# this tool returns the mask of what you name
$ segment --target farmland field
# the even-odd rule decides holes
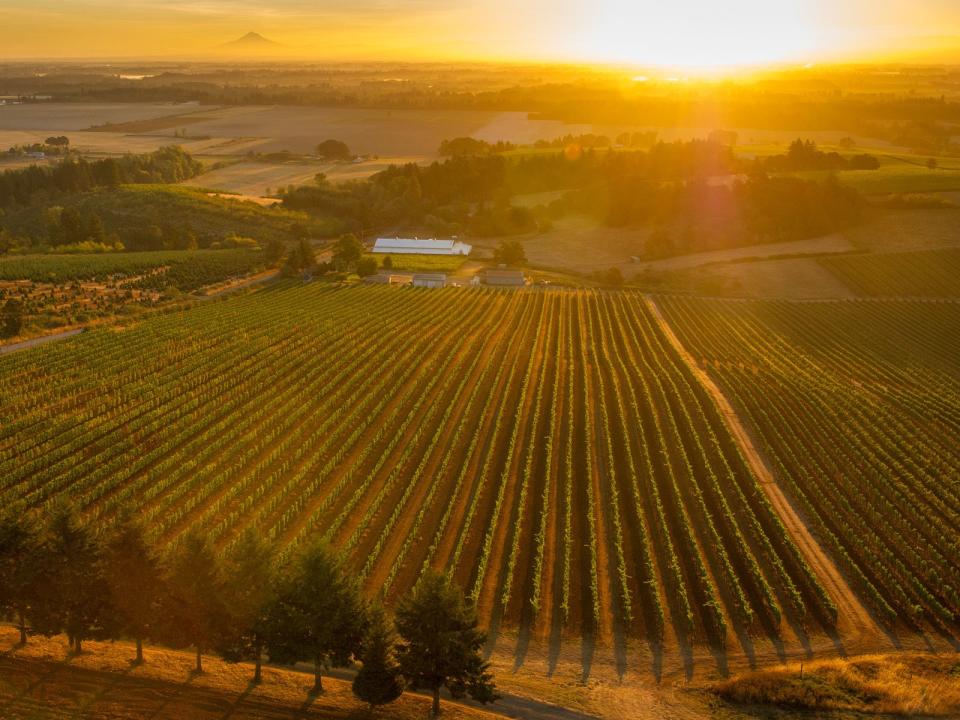
[[[954,632],[960,608],[960,490],[960,445],[956,441],[960,427],[960,304],[899,301],[816,303],[746,303],[672,299],[659,301],[668,319],[694,358],[717,382],[754,431],[781,484],[801,509],[809,524],[881,624],[929,625],[948,634]]]
[[[960,453],[951,439],[960,428],[959,306],[909,303],[763,303],[657,299],[632,292],[441,290],[352,287],[284,282],[246,296],[151,318],[121,332],[107,329],[0,358],[0,500],[36,506],[66,494],[93,518],[107,522],[133,503],[163,546],[200,524],[221,551],[253,527],[287,553],[309,538],[323,536],[343,550],[368,589],[394,602],[430,565],[449,569],[477,604],[485,623],[551,646],[561,639],[664,648],[676,659],[696,648],[752,656],[755,643],[808,647],[808,638],[916,628],[956,632]],[[701,373],[704,368],[729,395],[786,496],[772,489]],[[814,533],[803,531],[785,497],[796,503]]]
[[[450,568],[489,621],[530,628],[542,638],[553,632],[645,638],[654,644],[730,646],[753,634],[790,637],[832,628],[837,611],[763,494],[718,411],[659,329],[641,295],[584,292],[430,291],[280,285],[250,296],[153,319],[125,332],[95,331],[70,342],[9,356],[0,361],[0,469],[3,500],[37,505],[66,492],[90,514],[107,521],[133,501],[163,543],[172,543],[189,527],[201,523],[221,549],[253,526],[287,551],[311,536],[324,535],[346,551],[367,586],[393,599],[412,585],[424,564]]]
[[[960,248],[945,248],[941,249],[903,253],[886,253],[827,258],[821,258],[820,263],[836,275],[848,286],[859,294],[866,296],[943,297],[960,297]]]

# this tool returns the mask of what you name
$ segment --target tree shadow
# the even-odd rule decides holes
[[[548,643],[548,662],[547,677],[552,677],[556,671],[562,649],[562,620],[559,613],[554,610],[551,614],[551,625]]]
[[[193,682],[196,676],[192,670],[184,682],[175,684],[171,683],[175,689],[169,696],[164,699],[154,711],[147,716],[147,720],[152,720],[160,716],[160,713],[175,699],[181,696],[184,692]]]
[[[532,631],[532,622],[522,622],[518,631],[518,637],[514,655],[513,671],[517,672],[523,667],[531,641]]]
[[[57,663],[51,664],[49,671],[35,678],[31,681],[20,691],[12,695],[8,701],[0,706],[0,718],[7,717],[8,715],[7,711],[15,707],[21,700],[40,688],[57,674],[65,667],[66,663]]]
[[[229,720],[258,685],[251,680],[247,685],[243,692],[233,701],[220,720]]]
[[[596,638],[595,627],[584,628],[581,640],[581,683],[586,685],[589,680],[592,668],[596,646]]]

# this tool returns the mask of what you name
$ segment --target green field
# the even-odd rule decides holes
[[[33,255],[0,257],[0,280],[7,281],[27,280],[40,283],[61,284],[78,281],[104,281],[109,279],[120,282],[163,269],[162,275],[168,284],[176,285],[182,290],[192,290],[209,283],[196,284],[201,275],[211,278],[213,282],[235,275],[250,272],[264,264],[260,251],[243,249],[239,250],[202,250],[190,251],[120,252],[85,255]]]
[[[365,256],[374,259],[381,268],[386,257],[390,257],[392,262],[392,270],[399,272],[440,272],[453,273],[460,269],[468,258],[461,256],[451,256],[372,253]]]
[[[705,645],[720,653],[848,627],[839,597],[822,583],[823,565],[798,544],[696,368],[670,337],[675,331],[699,365],[717,379],[761,444],[778,483],[797,504],[861,601],[888,627],[955,628],[960,548],[960,491],[946,479],[960,474],[960,385],[960,305],[900,302],[768,303],[648,298],[635,292],[449,290],[410,292],[394,288],[283,282],[248,295],[147,319],[122,332],[105,329],[0,359],[0,502],[39,506],[67,495],[87,514],[106,522],[133,505],[165,545],[197,526],[223,551],[251,527],[287,553],[308,539],[324,536],[342,550],[368,590],[394,602],[428,566],[448,569],[476,602],[484,622],[546,636],[643,639],[655,647]]]
[[[210,195],[205,191],[184,186],[156,185],[129,185],[116,188],[105,188],[61,197],[23,209],[9,211],[0,218],[0,227],[6,228],[13,236],[45,241],[48,211],[52,208],[73,207],[84,213],[97,213],[108,235],[115,233],[131,250],[130,236],[150,226],[165,230],[172,227],[178,230],[188,230],[195,234],[201,247],[223,240],[226,235],[236,234],[264,241],[274,239],[289,240],[304,232],[314,237],[323,237],[329,229],[324,222],[301,213]]]
[[[857,293],[864,296],[909,297],[960,297],[960,248],[942,249],[903,253],[856,254],[847,256],[822,258],[818,261],[837,276],[849,287]]]
[[[865,603],[885,625],[930,623],[931,627],[953,630],[960,610],[960,497],[960,443],[960,305],[894,301],[810,303],[743,303],[689,299],[661,300],[669,321],[698,362],[715,378],[741,416],[747,419],[783,486]]]

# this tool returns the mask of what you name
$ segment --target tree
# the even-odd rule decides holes
[[[118,631],[133,638],[136,643],[136,664],[143,664],[143,639],[155,636],[163,602],[164,586],[160,561],[147,540],[145,530],[132,514],[120,519],[108,537],[105,550],[105,572]]]
[[[376,273],[377,269],[377,263],[375,258],[371,257],[362,257],[356,264],[356,268],[357,274],[361,277],[367,277]]]
[[[345,573],[342,558],[325,543],[319,542],[308,547],[299,555],[287,576],[280,584],[277,596],[268,613],[267,630],[267,646],[271,661],[290,664],[302,661],[313,661],[315,669],[314,692],[322,692],[322,668],[326,665],[345,666],[360,652],[366,629],[366,608],[361,596],[358,581]]]
[[[202,673],[202,655],[208,649],[215,646],[226,626],[226,610],[224,604],[224,584],[221,569],[212,547],[200,529],[193,529],[186,534],[170,561],[166,580],[168,589],[165,619],[168,626],[167,635],[175,644],[192,645],[196,651],[196,674]]]
[[[10,251],[14,246],[14,240],[11,234],[7,232],[5,228],[0,228],[0,255],[3,255]]]
[[[523,246],[519,241],[506,239],[500,242],[494,252],[494,259],[499,264],[510,266],[521,266],[526,264],[527,260]]]
[[[115,614],[109,604],[110,594],[104,570],[103,547],[93,527],[82,520],[70,504],[62,504],[54,508],[47,532],[42,573],[43,580],[34,609],[35,624],[44,635],[52,635],[62,631],[66,633],[71,646],[78,655],[82,652],[82,642],[87,639],[112,637],[114,629],[112,622]]]
[[[254,530],[247,530],[227,555],[224,564],[224,584],[226,608],[228,616],[228,628],[221,646],[221,653],[227,661],[253,660],[255,664],[253,683],[261,683],[262,651],[267,622],[267,613],[273,601],[276,581],[275,558],[271,548]]]
[[[328,139],[319,144],[316,148],[316,154],[319,156],[329,160],[349,160],[352,156],[349,148],[344,142],[333,139]]]
[[[19,628],[21,646],[27,642],[26,618],[30,613],[36,590],[36,580],[41,569],[40,540],[40,531],[33,516],[18,507],[10,507],[0,518],[0,616],[15,619]]]
[[[268,264],[275,264],[279,262],[285,251],[285,245],[280,239],[272,238],[263,247],[264,258]]]
[[[341,236],[335,243],[333,247],[332,254],[334,264],[338,271],[347,271],[354,268],[363,255],[364,249],[363,245],[355,235],[350,232]]]
[[[395,634],[386,617],[383,607],[378,604],[371,609],[368,628],[361,657],[362,666],[352,682],[353,693],[361,700],[368,703],[372,709],[378,706],[387,704],[399,698],[403,691],[403,682],[395,655]]]
[[[396,612],[396,624],[401,640],[398,650],[398,658],[403,675],[412,689],[429,688],[433,694],[433,716],[440,715],[440,689],[445,686],[457,700],[467,694],[482,703],[494,702],[497,698],[492,678],[480,652],[487,636],[477,628],[477,619],[474,609],[465,602],[462,592],[447,575],[429,569],[409,594],[402,599]]]
[[[286,269],[291,272],[298,272],[313,267],[316,263],[315,255],[312,247],[308,240],[302,238],[295,247],[291,249],[286,262]]]
[[[6,301],[0,314],[0,337],[9,338],[19,335],[23,326],[23,303],[15,298],[11,298]]]
[[[383,259],[382,264],[382,268],[388,270],[393,270],[393,261],[391,255],[386,255]]]

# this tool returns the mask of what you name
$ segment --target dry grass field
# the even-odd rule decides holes
[[[25,647],[15,648],[16,634],[11,628],[0,628],[0,716],[7,720],[52,720],[56,718],[85,718],[89,720],[131,720],[150,717],[155,720],[261,720],[324,718],[356,719],[374,717],[413,720],[428,716],[429,699],[409,694],[374,715],[352,695],[349,682],[325,677],[325,692],[315,697],[309,694],[313,676],[293,671],[265,667],[262,685],[250,685],[251,667],[231,664],[206,657],[204,675],[194,675],[192,654],[155,648],[145,649],[145,665],[132,666],[133,648],[127,643],[90,643],[83,656],[69,656],[65,637],[32,638]],[[496,715],[458,705],[445,704],[443,717],[455,720],[492,720]]]

